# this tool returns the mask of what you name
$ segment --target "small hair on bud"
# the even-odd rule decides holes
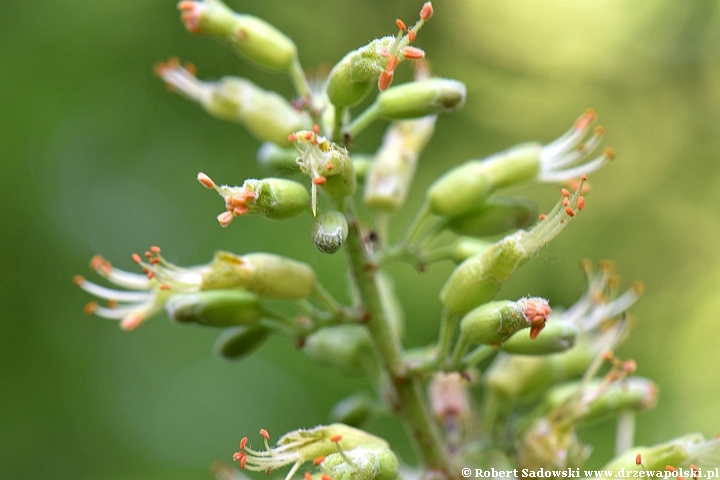
[[[420,12],[420,16],[422,20],[426,21],[432,16],[434,11],[431,2],[426,2],[423,6]]]
[[[261,436],[262,436],[267,440],[271,439],[270,438],[270,436],[267,430],[261,428],[259,432]]]
[[[208,176],[202,172],[199,172],[197,176],[197,180],[204,186],[209,189],[213,189],[215,187],[215,183],[211,180],[209,176]]]
[[[316,457],[313,461],[313,465],[316,466],[317,466],[324,462],[326,457],[324,456],[318,456],[320,457]]]
[[[396,24],[400,30],[404,32],[407,31],[407,27],[405,23],[400,19],[396,19]]]

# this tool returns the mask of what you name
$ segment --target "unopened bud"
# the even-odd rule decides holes
[[[705,441],[701,434],[695,433],[677,438],[665,443],[649,447],[634,447],[604,466],[602,470],[614,473],[622,471],[663,471],[667,465],[688,466],[692,464],[707,468],[717,467],[717,456],[720,452],[720,439]],[[639,454],[642,459],[642,464],[638,465],[635,461]]]
[[[530,338],[535,338],[542,329],[551,310],[546,299],[533,297],[531,298],[524,298],[517,301],[501,301],[491,302],[476,308],[463,317],[460,324],[461,331],[465,338],[475,344],[498,345],[520,330],[527,328],[531,328]]]
[[[572,397],[580,392],[582,405],[582,421],[586,423],[625,411],[637,411],[652,408],[656,405],[658,392],[657,384],[649,380],[641,377],[628,377],[608,386],[603,379],[597,379],[587,383],[577,382],[558,386],[549,391],[545,396],[544,407],[548,411],[561,406]]]
[[[214,351],[223,358],[230,360],[238,360],[247,356],[264,343],[272,332],[267,328],[261,325],[254,325],[252,326],[241,326],[227,329],[218,337],[214,344]]]
[[[391,213],[399,209],[404,203],[415,173],[418,158],[433,133],[436,116],[429,116],[414,120],[397,121],[392,124],[384,136],[382,145],[376,155],[365,183],[364,199],[366,204],[375,211]]]
[[[202,325],[217,327],[224,327],[240,325],[251,325],[257,322],[262,316],[262,307],[257,295],[241,289],[234,289],[230,290],[211,290],[192,293],[183,293],[174,295],[166,301],[165,308],[170,318],[180,323],[194,323]]]
[[[296,161],[297,155],[297,150],[293,148],[284,148],[272,142],[264,142],[258,150],[256,156],[259,165],[270,171],[277,172],[284,172],[295,171],[299,168]]]
[[[202,276],[201,290],[208,290],[234,288],[243,288],[262,297],[289,300],[306,298],[313,292],[316,279],[314,271],[308,265],[282,256],[265,253],[254,253],[238,256],[228,252],[218,251],[213,261],[209,266],[209,271]]]
[[[534,224],[538,216],[537,208],[531,200],[523,198],[498,196],[491,196],[474,211],[459,217],[452,218],[447,224],[448,228],[459,235],[480,236],[488,236],[505,233],[510,230],[526,228]]]
[[[376,365],[368,332],[364,327],[357,325],[342,325],[323,328],[307,337],[302,350],[311,358],[322,364],[336,369],[347,376],[364,376],[376,370]]]
[[[536,178],[540,169],[540,162],[541,144],[527,144],[518,146],[483,160],[471,160],[450,170],[433,183],[427,191],[427,198],[433,213],[452,219],[470,214],[486,201],[487,197],[496,190],[513,184],[520,183]]]
[[[439,78],[432,78],[411,82],[389,88],[379,94],[376,100],[379,116],[391,119],[412,119],[440,113],[445,113],[460,109],[464,105],[467,93],[465,85],[461,82],[456,80]]]
[[[219,0],[205,0],[201,1],[180,1],[178,8],[183,12],[182,17],[186,26],[192,33],[207,34],[233,48],[239,55],[258,66],[271,70],[289,70],[296,56],[296,47],[292,40],[266,21],[251,15],[235,13]]]
[[[483,252],[493,245],[493,242],[486,241],[471,237],[459,237],[453,244],[453,248],[451,256],[452,261],[458,264],[471,257],[479,254]]]
[[[335,211],[329,211],[320,215],[316,218],[312,228],[312,241],[321,252],[332,254],[339,250],[347,238],[348,234],[348,225],[346,217],[342,213]]]
[[[359,427],[368,421],[373,414],[376,408],[375,401],[366,394],[356,394],[347,397],[336,404],[330,412],[330,421],[337,422],[355,427]]]
[[[526,355],[545,355],[560,352],[567,350],[575,345],[575,341],[579,333],[578,327],[572,323],[555,320],[551,317],[545,325],[545,327],[534,340],[528,336],[520,334],[514,335],[501,344],[501,348],[508,353]]]
[[[322,464],[323,470],[327,471],[330,478],[353,478],[367,480],[394,480],[398,478],[399,463],[394,453],[387,447],[370,444],[359,446],[348,451],[332,453],[326,457]]]

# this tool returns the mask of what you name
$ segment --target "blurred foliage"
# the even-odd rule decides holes
[[[364,385],[312,364],[287,341],[273,340],[249,360],[234,365],[213,358],[210,347],[217,332],[191,327],[172,327],[160,317],[130,335],[109,322],[82,316],[86,296],[72,286],[72,274],[86,274],[89,257],[100,252],[121,267],[131,268],[130,254],[158,243],[170,261],[182,264],[207,262],[216,248],[245,252],[267,250],[307,260],[337,295],[344,296],[343,257],[321,255],[310,242],[310,217],[279,223],[249,217],[221,230],[214,217],[222,209],[218,199],[196,184],[195,175],[201,169],[224,184],[261,174],[254,161],[257,143],[238,126],[211,119],[193,104],[165,92],[162,82],[152,76],[152,65],[173,55],[197,64],[200,78],[236,74],[290,96],[288,78],[255,70],[218,44],[186,34],[173,1],[3,1],[0,5],[0,170],[2,174],[0,328],[0,478],[107,479],[210,479],[209,467],[216,458],[228,461],[240,438],[266,427],[275,437],[288,430],[323,423],[333,403]],[[720,429],[720,414],[715,395],[720,389],[720,324],[716,319],[720,304],[720,15],[717,1],[542,1],[438,0],[435,16],[417,39],[438,74],[463,80],[470,89],[465,110],[442,118],[425,154],[408,205],[392,223],[399,235],[430,181],[450,166],[529,140],[550,141],[588,107],[595,108],[619,159],[592,177],[586,214],[500,292],[507,299],[530,293],[548,297],[553,305],[570,305],[584,288],[577,264],[583,258],[616,260],[625,280],[642,279],[647,293],[633,310],[634,333],[620,353],[639,362],[639,373],[655,380],[661,387],[660,407],[639,417],[638,443],[653,444],[692,430],[713,437]],[[305,68],[339,60],[344,53],[394,29],[394,18],[414,19],[421,2],[276,0],[269,2],[231,1],[231,7],[267,18],[296,40]],[[423,345],[435,337],[440,306],[435,297],[451,265],[437,265],[421,275],[404,265],[393,269],[401,296],[407,300],[408,345]],[[601,465],[612,452],[613,424],[603,424],[580,433],[597,448],[589,464]],[[372,430],[391,439],[405,460],[413,460],[397,422],[382,421]],[[546,211],[558,195],[555,187],[533,185],[527,190]],[[374,151],[383,130],[379,124],[358,140],[358,151]]]

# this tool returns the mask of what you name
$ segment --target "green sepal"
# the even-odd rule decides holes
[[[531,355],[544,355],[566,351],[574,346],[576,339],[579,334],[579,330],[575,324],[559,321],[550,317],[545,326],[535,339],[530,339],[529,336],[522,334],[513,335],[499,346],[505,351],[512,354]]]
[[[212,290],[189,293],[182,293],[171,296],[164,305],[170,318],[180,323],[194,323],[207,326],[218,327],[224,327],[240,325],[253,325],[262,318],[263,310],[258,296],[245,290],[240,289]]]
[[[505,233],[510,230],[526,228],[534,224],[538,217],[538,211],[536,205],[530,199],[512,197],[496,196],[491,196],[474,211],[459,217],[452,218],[447,224],[447,228],[459,235],[480,236],[488,236]]]
[[[431,78],[391,87],[379,94],[376,101],[379,116],[394,120],[411,119],[442,113],[447,113],[460,109],[464,104],[467,92],[466,87],[462,82],[453,79]]]
[[[377,367],[373,352],[369,335],[364,327],[357,325],[340,325],[323,328],[307,337],[303,346],[303,350],[309,357],[323,365],[334,368],[347,376],[364,376],[376,371]]]
[[[271,333],[269,329],[261,325],[254,325],[252,326],[239,326],[225,330],[217,339],[214,344],[214,351],[220,356],[229,360],[239,360],[247,356],[263,344],[267,340]]]

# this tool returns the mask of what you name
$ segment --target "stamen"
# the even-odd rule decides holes
[[[321,177],[317,177],[312,180],[312,183],[316,185],[322,185],[326,183],[327,181],[327,179],[323,176],[319,176]]]
[[[243,437],[241,440],[239,445],[241,450],[244,450],[246,446],[248,439],[247,437]]]
[[[585,204],[585,200],[583,196],[580,196],[579,195],[577,204],[578,210],[582,211],[584,208]]]
[[[401,31],[403,32],[407,31],[407,27],[405,23],[400,19],[396,19],[396,24]]]
[[[133,253],[131,257],[134,263],[140,264],[142,263],[142,259],[141,258],[137,253]]]
[[[635,461],[636,465],[641,465],[642,463],[642,455],[637,453]]]
[[[120,326],[123,330],[128,331],[134,330],[142,324],[144,320],[144,318],[141,314],[137,313],[138,314],[131,314],[123,318],[120,323]]]
[[[211,178],[202,172],[199,172],[197,176],[197,180],[204,186],[209,189],[213,189],[215,188],[215,184],[211,179]]]
[[[319,456],[313,460],[313,465],[316,466],[317,466],[324,462],[324,461],[326,457],[324,456]]]
[[[402,49],[403,56],[407,59],[411,59],[415,60],[425,58],[425,52],[421,49],[411,46],[407,46]]]
[[[420,16],[423,21],[427,21],[433,14],[434,11],[431,2],[426,2],[423,6],[420,12]]]
[[[389,71],[385,70],[381,74],[378,80],[378,90],[382,91],[386,90],[392,82],[393,77],[393,73]]]
[[[565,209],[565,211],[570,217],[574,217],[575,216],[575,212],[574,211],[571,207],[567,206]]]
[[[89,315],[93,313],[98,309],[98,305],[96,301],[92,301],[88,303],[87,303],[83,309],[83,310],[86,315]]]
[[[312,477],[310,473],[306,471],[304,474],[304,480],[312,480]]]
[[[217,218],[218,221],[222,227],[227,227],[232,221],[234,217],[232,212],[226,211],[218,215]]]
[[[330,441],[336,443],[341,441],[342,439],[342,435],[338,434],[330,437]]]

